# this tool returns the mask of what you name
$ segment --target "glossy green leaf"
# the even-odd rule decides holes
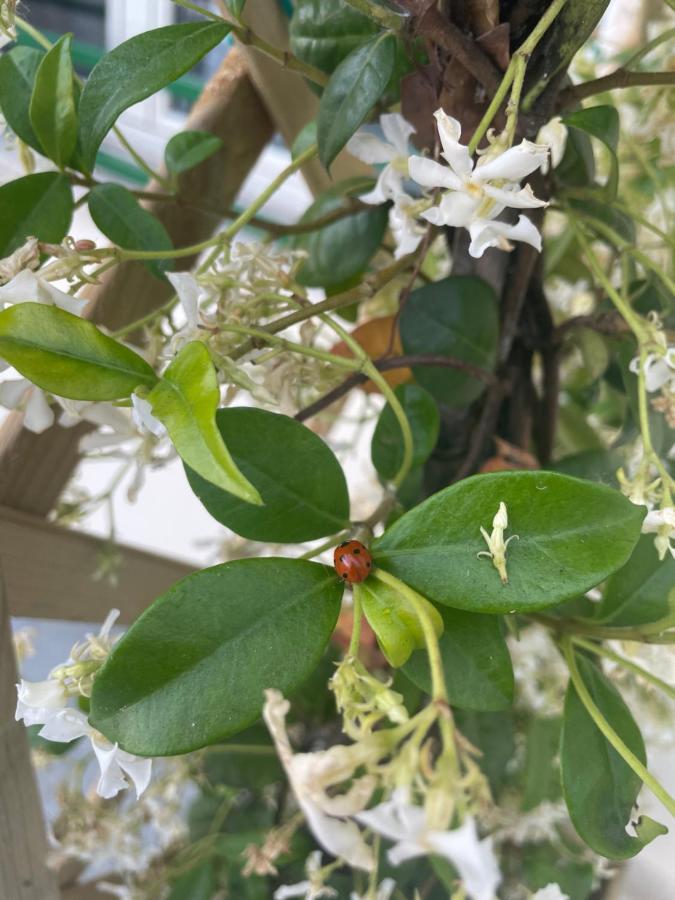
[[[33,236],[45,242],[59,243],[68,232],[73,214],[73,202],[71,186],[66,176],[55,172],[44,172],[26,176],[0,185],[0,258],[8,255],[24,243],[27,238]]]
[[[291,155],[293,160],[296,160],[299,156],[310,148],[317,140],[317,125],[316,120],[312,120],[305,125],[296,136],[291,148]]]
[[[611,200],[615,197],[617,192],[619,171],[617,152],[620,125],[618,112],[614,106],[603,105],[592,107],[588,107],[575,111],[564,117],[563,122],[567,126],[584,132],[601,141],[608,150],[610,159],[610,171],[606,182],[601,191],[604,199]]]
[[[232,742],[225,742],[210,748],[203,758],[204,773],[211,785],[225,785],[243,790],[256,790],[284,779],[283,769],[280,762],[266,726],[262,723],[258,723],[236,735]]]
[[[152,406],[152,412],[165,426],[177,452],[183,461],[206,480],[250,504],[262,504],[259,493],[236,467],[216,425],[216,413],[221,396],[215,370],[207,347],[199,341],[193,341],[183,347],[163,374],[161,379],[147,397]]]
[[[375,562],[435,602],[475,612],[524,612],[551,606],[573,598],[601,582],[627,561],[638,539],[645,510],[631,503],[617,491],[588,482],[549,472],[514,471],[474,476],[440,491],[399,518],[372,547]],[[507,506],[508,528],[504,536],[519,535],[519,540],[510,542],[506,555],[508,583],[503,585],[490,559],[477,557],[478,552],[488,550],[479,530],[482,525],[490,534],[492,521],[502,500]]]
[[[225,0],[228,10],[238,19],[240,18],[246,3],[246,0]]]
[[[138,201],[130,191],[120,185],[110,183],[95,186],[88,195],[88,207],[95,224],[111,241],[124,249],[146,251],[173,250],[173,245],[165,226],[152,214],[141,206]],[[145,265],[158,277],[173,265],[171,259],[145,260]]]
[[[400,328],[402,345],[406,354],[436,354],[455,358],[490,371],[495,364],[498,338],[498,314],[495,294],[487,283],[473,276],[451,276],[417,289],[411,293],[401,315]],[[437,401],[455,406],[467,404],[476,399],[485,389],[484,383],[454,368],[413,367],[416,381],[430,393]]]
[[[138,386],[151,387],[157,380],[154,371],[140,356],[127,347],[104,334],[92,323],[53,306],[28,302],[11,306],[0,313],[0,358],[6,361],[32,382],[43,389],[62,397],[78,400],[109,401],[127,398]]]
[[[624,462],[620,453],[614,450],[598,449],[596,450],[588,450],[567,456],[551,464],[550,468],[559,473],[586,479],[613,487],[617,487],[616,472]]]
[[[304,61],[313,65],[327,73],[332,73],[341,62],[352,52],[378,33],[380,27],[375,22],[352,7],[342,0],[296,0],[289,28],[290,46],[293,53]]]
[[[253,540],[287,543],[308,541],[334,533],[347,526],[349,518],[349,498],[344,473],[332,450],[313,432],[290,417],[254,408],[232,407],[218,411],[216,419],[219,432],[239,470],[258,492],[265,506],[253,506],[222,490],[187,468],[186,472],[192,489],[215,519],[242,536]]]
[[[173,136],[169,141],[165,149],[165,163],[168,171],[174,175],[178,175],[193,168],[212,156],[222,148],[223,144],[222,140],[216,136],[207,132],[195,131],[184,131]]]
[[[384,206],[361,210],[316,230],[296,237],[292,246],[306,252],[307,258],[298,271],[297,280],[303,285],[323,287],[328,290],[337,290],[365,271],[370,260],[380,245],[387,226],[387,212]],[[314,202],[301,218],[302,223],[321,218],[345,204],[347,198],[364,192],[372,187],[372,179],[353,178],[333,186]]]
[[[340,63],[333,73],[321,97],[317,122],[317,136],[321,161],[327,169],[353,134],[364,121],[386,88],[392,73],[396,59],[396,39],[392,34],[386,33],[375,37],[354,51]]]
[[[558,843],[525,844],[520,855],[523,870],[522,883],[532,891],[544,890],[550,884],[558,885],[563,895],[572,900],[587,900],[596,894],[593,888],[595,877],[593,864],[584,857],[583,847],[576,853],[570,850],[569,844],[565,843],[564,855]]]
[[[36,74],[29,110],[31,124],[45,154],[60,168],[68,164],[75,150],[77,138],[77,117],[75,97],[74,76],[71,54],[72,34],[66,34],[61,37],[45,55],[42,59]]]
[[[89,170],[93,169],[97,151],[103,139],[123,111],[167,86],[190,69],[214,47],[222,41],[230,31],[229,24],[210,21],[199,21],[166,26],[139,34],[126,41],[103,56],[92,71],[82,93],[79,109],[79,135],[84,164]]]
[[[425,647],[424,633],[414,606],[407,597],[390,586],[370,577],[366,581],[354,585],[355,597],[359,597],[365,617],[376,635],[381,649],[390,664],[394,667],[400,667],[407,661],[414,650]],[[425,608],[433,624],[437,636],[441,636],[443,629],[443,621],[437,609],[423,597],[419,597],[420,601]]]
[[[198,572],[178,582],[150,606],[113,649],[94,685],[90,718],[95,727],[126,750],[143,755],[162,756],[183,753],[223,740],[252,724],[261,714],[265,688],[276,688],[286,695],[299,686],[319,662],[337,620],[343,589],[333,570],[313,562],[268,557],[238,560]]]
[[[445,607],[439,610],[444,624],[444,630],[439,642],[450,703],[454,706],[481,711],[495,711],[508,708],[513,700],[514,677],[510,656],[502,632],[499,619],[493,616],[481,615]],[[427,656],[424,650],[413,654],[402,670],[415,684],[427,693],[431,694],[431,681]]]
[[[595,619],[603,624],[615,626],[637,626],[658,621],[675,612],[675,560],[668,552],[663,560],[659,561],[654,544],[654,535],[642,535],[626,565],[610,577],[606,585],[602,602],[594,605]]]
[[[437,442],[440,426],[440,415],[435,401],[428,392],[416,384],[404,384],[396,388],[395,393],[401,404],[410,425],[413,437],[413,468],[421,466],[430,455]],[[376,470],[383,479],[392,479],[399,470],[403,460],[403,446],[400,426],[389,404],[387,404],[380,415],[373,436],[371,447],[371,459]]]
[[[42,50],[22,45],[17,45],[0,56],[0,108],[7,123],[17,136],[26,144],[42,154],[42,148],[31,123],[30,114],[30,102],[38,69],[45,54]]]
[[[642,782],[601,733],[583,704],[570,680],[565,702],[560,754],[563,794],[572,821],[581,838],[596,852],[611,859],[624,859],[635,856],[647,843],[668,830],[644,815],[635,836],[629,835],[626,830]],[[620,738],[642,763],[646,764],[645,746],[640,731],[623,699],[594,663],[579,655],[577,661],[581,677],[598,709]]]

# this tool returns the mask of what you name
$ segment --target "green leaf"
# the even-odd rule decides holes
[[[560,717],[548,718],[531,717],[527,725],[522,807],[523,811],[530,811],[543,802],[554,802],[559,800],[561,793],[559,766],[554,762],[557,756],[560,741],[561,721]]]
[[[317,140],[317,125],[316,120],[312,120],[305,125],[296,136],[291,148],[291,155],[293,162],[303,153],[309,149]]]
[[[618,112],[614,106],[602,105],[603,106],[587,107],[571,113],[562,120],[565,125],[584,132],[601,141],[609,151],[610,170],[606,183],[600,190],[603,200],[612,200],[616,195],[618,184],[619,170],[617,154],[620,126]]]
[[[0,56],[0,107],[7,123],[14,132],[23,142],[39,152],[43,152],[38,138],[31,123],[30,114],[30,102],[37,72],[44,55],[43,50],[18,44]]]
[[[11,306],[0,313],[0,356],[32,382],[44,390],[68,399],[99,401],[109,401],[127,398],[139,386],[151,387],[157,380],[153,369],[134,351],[104,334],[90,322],[56,307],[30,302]]]
[[[167,900],[212,900],[216,887],[216,876],[212,860],[206,860],[195,867],[185,872],[172,882],[170,891]]]
[[[205,775],[212,785],[225,785],[243,790],[257,790],[284,778],[282,767],[266,727],[262,724],[257,724],[238,734],[232,743],[227,742],[214,746],[204,755],[203,766]]]
[[[246,0],[225,0],[226,5],[229,11],[238,19],[240,19],[242,13],[246,3]]]
[[[550,468],[559,473],[586,479],[613,487],[617,487],[616,472],[623,462],[622,454],[614,450],[596,449],[598,450],[588,450],[567,456],[551,464]]]
[[[436,354],[455,358],[490,371],[495,365],[498,335],[498,314],[495,294],[487,283],[473,276],[451,276],[433,283],[425,285],[411,293],[401,315],[400,326],[401,339],[405,354]],[[485,390],[485,383],[452,368],[426,367],[412,367],[416,381],[430,393],[437,401],[455,406],[469,404]]]
[[[232,27],[227,24],[210,21],[200,21],[166,26],[139,34],[126,41],[102,57],[92,71],[82,93],[79,109],[79,134],[83,161],[88,170],[93,170],[97,151],[103,139],[123,111],[172,83],[191,68],[226,37]]]
[[[337,620],[343,590],[333,570],[313,562],[269,557],[239,560],[207,569],[181,580],[151,606],[118,642],[95,680],[90,717],[93,725],[126,750],[143,755],[166,756],[188,752],[230,737],[253,723],[260,716],[266,688],[275,688],[287,695],[303,682],[320,660]]]
[[[165,150],[165,162],[167,169],[171,174],[178,175],[195,167],[219,151],[223,145],[222,140],[216,136],[207,132],[197,131],[186,131],[174,135],[167,144]]]
[[[114,243],[124,249],[146,251],[170,251],[174,248],[171,239],[164,225],[152,214],[143,208],[131,192],[120,185],[109,183],[96,186],[89,192],[87,200],[90,213],[97,227]],[[144,260],[145,265],[158,277],[173,265],[171,259]]]
[[[22,177],[0,186],[0,258],[8,255],[23,244],[28,237],[33,236],[45,242],[59,243],[67,233],[72,219],[73,207],[72,191],[67,177],[56,172],[43,172]]]
[[[481,711],[495,711],[508,708],[513,700],[514,677],[510,656],[502,633],[499,619],[493,616],[479,615],[445,607],[439,610],[445,628],[439,640],[447,689],[450,703],[454,706]],[[426,652],[422,651],[413,654],[402,670],[419,687],[427,693],[431,694],[431,680]]]
[[[390,664],[394,667],[400,667],[408,660],[412,652],[425,646],[424,634],[415,607],[405,595],[374,578],[370,578],[365,581],[354,585],[355,594],[360,600],[365,617],[376,635],[381,649]],[[419,597],[432,621],[437,636],[441,636],[443,629],[443,621],[437,609],[423,597]]]
[[[264,506],[252,506],[200,477],[188,467],[186,473],[191,487],[211,515],[219,522],[248,539],[281,543],[303,542],[332,534],[347,526],[349,519],[349,498],[344,473],[332,450],[313,432],[290,417],[254,408],[233,407],[217,411],[216,420],[219,432],[239,470],[261,496]]]
[[[395,393],[401,404],[408,419],[413,436],[413,468],[421,466],[430,455],[437,442],[440,426],[440,417],[437,405],[429,393],[417,384],[404,384],[395,389]],[[380,476],[385,480],[392,479],[399,470],[403,459],[403,446],[400,426],[389,404],[387,404],[380,414],[371,444],[371,458],[374,466]]]
[[[205,479],[250,504],[262,504],[259,493],[241,473],[232,459],[216,425],[216,412],[221,397],[216,374],[207,346],[194,340],[183,347],[165,371],[161,379],[147,396],[154,414],[165,426],[177,452],[183,461]]]
[[[298,271],[297,278],[300,284],[328,289],[336,289],[348,283],[363,272],[382,241],[387,224],[387,212],[385,206],[360,211],[340,219],[317,230],[296,237],[293,246],[306,252],[307,258]],[[372,188],[372,179],[352,178],[334,185],[313,203],[300,219],[302,223],[318,219],[344,205],[346,197],[356,195]]]
[[[552,883],[558,885],[562,893],[572,900],[587,900],[596,894],[593,889],[594,875],[594,865],[583,857],[583,851],[574,853],[566,842],[563,847],[549,842],[536,844],[525,844],[520,855],[523,872],[522,882],[532,891],[542,890]]]
[[[343,147],[366,118],[387,87],[396,59],[396,39],[392,34],[386,33],[372,39],[354,51],[342,61],[333,74],[321,97],[317,122],[317,136],[321,161],[327,169]]]
[[[289,28],[290,48],[296,56],[329,74],[333,72],[346,56],[362,45],[380,30],[376,23],[341,0],[296,0]]]
[[[636,626],[656,622],[667,617],[675,611],[675,560],[669,553],[659,562],[652,535],[642,535],[626,565],[610,577],[606,585],[602,602],[594,606],[596,621],[613,626]]]
[[[493,795],[498,798],[500,792],[510,779],[509,765],[516,752],[514,717],[512,711],[480,712],[458,708],[454,714],[458,729],[470,742],[482,752],[480,763],[481,770],[488,778]]]
[[[547,472],[514,471],[474,476],[442,490],[402,516],[372,546],[376,564],[389,571],[433,601],[474,612],[525,612],[550,606],[578,596],[605,579],[627,561],[638,539],[645,508],[635,506],[618,492],[597,484]],[[517,534],[520,539],[509,544],[506,556],[508,583],[503,585],[490,559],[476,557],[478,552],[488,550],[479,528],[488,530],[502,500],[506,504],[509,523],[505,536]]]
[[[561,746],[561,765],[563,794],[572,821],[581,838],[596,852],[611,859],[626,859],[636,855],[647,843],[668,830],[645,816],[636,836],[629,835],[626,830],[642,781],[612,747],[597,727],[570,681],[565,700]],[[594,664],[583,656],[576,656],[580,675],[599,711],[628,748],[646,765],[646,754],[640,730],[619,693]]]
[[[75,150],[77,139],[77,118],[74,83],[74,74],[71,56],[72,33],[61,37],[45,55],[42,59],[36,74],[29,112],[31,124],[45,153],[60,169],[69,163]]]

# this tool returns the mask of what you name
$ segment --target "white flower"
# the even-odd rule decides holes
[[[420,214],[433,224],[468,228],[471,234],[470,255],[479,258],[488,247],[510,248],[509,239],[526,242],[541,250],[541,237],[535,226],[524,216],[520,216],[516,224],[496,223],[492,221],[506,208],[532,208],[546,206],[545,202],[536,198],[529,186],[521,188],[520,181],[543,165],[548,158],[548,147],[524,140],[518,145],[498,154],[488,152],[474,165],[467,146],[460,144],[461,124],[440,109],[435,114],[443,150],[442,155],[450,168],[430,159],[414,156],[409,159],[409,171],[412,178],[423,187],[445,189],[439,204]]]
[[[675,507],[665,507],[665,508],[650,510],[643,521],[641,529],[643,534],[655,533],[657,535],[654,541],[659,560],[663,560],[668,552],[675,558]]]
[[[67,701],[67,695],[62,684],[52,679],[39,682],[30,682],[22,679],[17,686],[18,701],[15,716],[16,721],[24,720],[26,727],[37,724],[43,724],[54,712],[64,708]]]
[[[550,883],[543,888],[540,889],[533,894],[531,900],[569,900],[569,895],[563,893],[557,883]]]
[[[326,791],[328,787],[342,783],[352,776],[359,764],[359,753],[363,754],[358,745],[346,746],[339,745],[316,753],[293,754],[285,727],[285,718],[290,705],[277,690],[265,690],[265,701],[263,716],[300,808],[317,842],[324,850],[355,868],[372,871],[374,864],[373,852],[364,840],[356,823],[339,817],[350,816],[364,808],[370,798],[374,785],[373,779],[367,776],[356,780],[348,793],[330,797]]]
[[[568,134],[567,128],[563,123],[561,117],[557,116],[553,118],[540,129],[536,137],[536,143],[540,145],[547,145],[550,150],[550,166],[548,158],[541,167],[541,171],[546,174],[550,168],[555,169],[559,164],[563,158],[566,146]]]
[[[205,332],[201,325],[199,308],[201,302],[211,296],[211,292],[202,286],[192,274],[185,272],[167,273],[166,274],[175,291],[185,316],[186,321],[184,325],[173,337],[170,344],[171,350],[175,352],[188,342],[195,340],[203,340]]]
[[[158,437],[163,437],[166,433],[166,428],[156,417],[152,415],[152,406],[150,402],[134,393],[131,394],[132,410],[132,419],[139,432],[146,432]]]
[[[493,565],[498,571],[502,584],[508,584],[508,576],[506,570],[506,553],[509,542],[514,539],[518,539],[518,535],[512,535],[505,542],[503,536],[508,524],[507,506],[501,501],[498,510],[493,519],[492,526],[493,530],[490,534],[480,525],[480,531],[489,549],[485,551],[478,552],[477,557],[487,556],[491,558]]]
[[[16,0],[0,0],[0,48],[8,43],[16,40],[15,16]]]
[[[379,124],[384,135],[384,139],[365,129],[359,129],[347,143],[346,148],[352,155],[369,164],[385,164],[379,175],[374,189],[369,193],[359,196],[361,201],[368,204],[381,204],[388,200],[392,200],[404,193],[403,186],[403,179],[408,173],[408,145],[410,136],[415,132],[415,128],[398,113],[387,113],[380,117]]]
[[[396,865],[418,856],[432,854],[442,856],[449,860],[459,874],[468,897],[472,900],[493,900],[501,876],[490,838],[480,840],[477,834],[475,820],[468,817],[459,828],[447,831],[428,831],[424,808],[409,804],[406,789],[396,790],[390,799],[369,810],[356,814],[356,820],[386,838],[396,842],[387,855],[391,863]]]
[[[316,900],[323,897],[337,897],[337,892],[332,888],[323,884],[323,879],[321,871],[321,851],[314,851],[309,856],[305,866],[308,879],[293,885],[285,885],[278,888],[273,895],[274,900],[285,900],[292,897],[301,897],[305,900]]]
[[[54,306],[76,315],[80,315],[88,301],[84,299],[77,298],[58,289],[45,279],[29,269],[23,269],[6,284],[0,287],[0,307],[9,303],[14,304],[26,302],[35,302]]]
[[[11,409],[20,411],[24,413],[23,424],[28,430],[38,434],[51,427],[54,421],[54,414],[43,391],[25,378],[0,381],[0,406]],[[0,360],[0,369],[5,367]]]
[[[400,194],[394,198],[394,202],[389,211],[389,226],[396,243],[395,258],[398,259],[415,251],[420,243],[425,233],[425,228],[416,221],[415,214],[416,202],[406,194]]]
[[[24,269],[33,269],[39,267],[40,257],[39,241],[34,237],[29,237],[23,245],[16,250],[9,256],[0,261],[0,280],[4,283],[11,280]]]
[[[644,371],[645,387],[648,392],[655,392],[666,386],[671,390],[675,391],[675,347],[668,347],[663,355],[649,353],[646,357],[644,363]],[[640,357],[635,357],[630,361],[629,370],[635,374],[639,374],[640,368]]]

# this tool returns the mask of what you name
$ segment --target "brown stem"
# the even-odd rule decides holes
[[[675,85],[675,72],[636,72],[620,68],[607,75],[569,87],[560,92],[558,99],[558,110],[564,110],[572,107],[585,98],[610,90],[623,89],[635,86]]]
[[[495,384],[495,375],[479,367],[461,360],[451,357],[436,355],[404,355],[397,357],[393,357],[372,361],[379,371],[389,371],[395,369],[419,366],[430,366],[451,368],[465,373],[488,384]],[[295,417],[299,421],[303,421],[317,414],[344,396],[355,387],[367,381],[369,377],[361,373],[354,373],[346,378],[343,382],[313,403],[298,412]]]

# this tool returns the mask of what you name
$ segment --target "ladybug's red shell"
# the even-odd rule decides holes
[[[340,544],[334,551],[334,566],[341,579],[350,584],[362,582],[368,577],[372,569],[372,557],[365,545],[356,540],[349,540]]]

